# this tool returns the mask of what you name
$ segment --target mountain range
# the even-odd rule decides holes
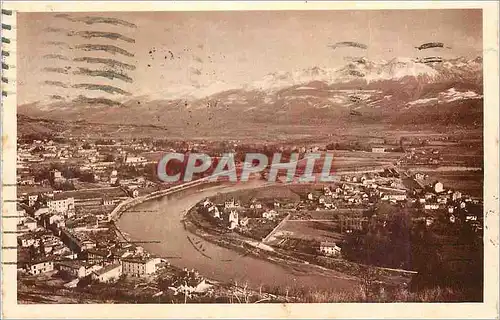
[[[468,59],[463,57],[423,63],[411,58],[396,58],[389,61],[372,61],[362,57],[351,57],[343,65],[333,69],[316,67],[288,72],[275,72],[244,86],[236,87],[222,81],[205,86],[187,86],[171,87],[162,92],[143,94],[122,100],[120,104],[112,104],[106,98],[87,101],[78,98],[71,101],[37,102],[18,106],[18,113],[37,118],[83,121],[116,124],[133,124],[156,125],[171,129],[193,127],[200,131],[239,130],[258,125],[268,126],[272,125],[343,126],[380,123],[398,125],[461,125],[478,127],[482,125],[483,105],[482,58]]]

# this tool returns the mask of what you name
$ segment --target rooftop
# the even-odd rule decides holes
[[[102,268],[95,271],[92,272],[97,275],[101,275],[106,273],[110,271],[120,267],[121,265],[117,263],[118,264],[113,264],[105,266]]]
[[[319,244],[323,247],[335,247],[338,245],[334,242],[328,241],[324,241]]]
[[[81,267],[82,265],[82,261],[70,260],[66,260],[64,261],[60,261],[56,263],[59,265],[60,265],[68,267],[75,269],[77,269]]]
[[[128,262],[139,263],[143,263],[143,264],[148,262],[156,258],[152,257],[126,257],[128,258],[123,258],[122,261]]]

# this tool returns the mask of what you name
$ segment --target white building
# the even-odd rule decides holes
[[[49,272],[54,270],[54,265],[52,261],[39,261],[37,262],[31,263],[27,268],[28,272],[33,275],[41,274],[42,273]]]
[[[426,226],[431,226],[434,222],[434,218],[432,217],[427,217],[426,216],[425,221]]]
[[[69,198],[64,198],[51,200],[47,201],[47,205],[49,210],[49,213],[57,213],[61,214],[67,218],[74,216],[75,212],[75,201],[73,197],[67,197]]]
[[[226,200],[224,204],[224,207],[229,209],[237,207],[236,203],[234,199],[234,198],[230,200]]]
[[[451,214],[449,218],[449,220],[451,223],[455,223],[456,221],[456,216],[453,214]]]
[[[319,252],[327,256],[335,256],[341,254],[341,248],[336,245],[336,243],[330,242],[322,242],[320,243]]]
[[[372,147],[371,150],[373,153],[383,153],[385,152],[385,148],[383,147]]]
[[[278,215],[278,213],[274,210],[268,210],[270,211],[266,211],[262,213],[262,217],[266,219],[270,219],[269,220],[276,218]]]
[[[17,237],[17,241],[19,246],[26,248],[31,246],[32,244],[34,247],[38,247],[40,243],[40,238],[35,238],[34,234],[29,233],[25,233]]]
[[[407,198],[406,194],[391,194],[389,195],[388,196],[389,200],[400,201],[405,201]]]
[[[27,216],[26,214],[26,210],[21,207],[18,204],[17,207],[17,224],[23,224],[26,220]]]
[[[46,207],[42,207],[38,209],[34,212],[34,217],[37,219],[44,215],[50,214],[49,213],[49,209]]]
[[[250,208],[253,209],[262,209],[262,203],[255,198],[252,198],[250,202]]]
[[[214,205],[213,205],[208,208],[208,212],[215,218],[219,218],[220,220],[220,213],[218,207]]]
[[[147,159],[141,156],[136,157],[132,156],[126,156],[125,161],[126,164],[136,165],[137,164],[143,164],[147,162]]]
[[[473,221],[477,221],[478,219],[477,215],[473,214],[468,214],[465,216],[465,220],[466,222]]]
[[[239,223],[238,211],[232,210],[229,215],[229,229],[231,229],[231,230],[237,227]]]
[[[414,178],[418,180],[422,180],[425,179],[425,174],[417,172],[417,173],[414,174]]]
[[[34,195],[29,195],[28,198],[28,204],[30,207],[34,206],[35,203],[38,199],[38,194],[32,194]]]
[[[105,197],[101,199],[103,200],[101,201],[102,205],[106,206],[113,205],[114,203],[113,199],[112,199]]]
[[[436,193],[440,193],[444,191],[444,188],[442,183],[438,181],[433,184],[433,189]]]
[[[454,201],[458,200],[462,198],[462,196],[461,192],[457,191],[455,191],[452,195],[452,200]]]
[[[121,260],[122,270],[123,274],[138,277],[151,274],[157,271],[158,264],[159,264],[163,261],[159,258],[141,258],[131,257],[129,258],[125,258]]]
[[[429,210],[435,210],[439,209],[439,204],[435,203],[431,204],[425,204],[424,209]]]
[[[331,189],[327,186],[326,185],[323,189],[324,195],[329,196],[333,193],[332,192]]]

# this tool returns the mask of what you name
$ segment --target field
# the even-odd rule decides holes
[[[271,244],[278,243],[280,239],[287,238],[296,238],[311,241],[315,241],[319,242],[324,241],[340,242],[344,237],[337,231],[338,223],[331,221],[306,221],[308,220],[301,221],[293,220],[291,221],[286,221],[273,236],[274,240],[271,240]]]
[[[127,196],[121,188],[117,187],[109,187],[107,188],[103,188],[92,190],[81,190],[69,191],[58,193],[58,197],[73,197],[76,199],[80,199],[99,198],[106,197],[110,198],[125,197]]]
[[[50,192],[54,190],[50,187],[36,186],[17,186],[17,191],[18,195],[26,194],[37,193]]]
[[[260,188],[256,189],[244,190],[225,194],[221,194],[215,197],[214,201],[218,202],[233,198],[239,200],[244,203],[248,203],[253,198],[255,198],[265,202],[269,201],[273,201],[275,199],[287,199],[293,202],[299,202],[299,195],[293,192],[286,186],[271,186],[269,187]]]

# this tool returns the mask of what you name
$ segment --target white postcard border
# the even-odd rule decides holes
[[[242,304],[222,305],[218,304],[200,305],[159,305],[155,304],[139,305],[126,304],[58,305],[17,305],[16,265],[2,263],[2,317],[7,318],[42,318],[49,319],[72,318],[198,318],[365,318],[406,318],[410,319],[431,318],[497,318],[499,293],[498,264],[499,253],[498,248],[499,212],[498,203],[499,166],[498,131],[499,127],[498,34],[498,1],[448,1],[320,2],[217,2],[213,1],[193,2],[174,2],[90,1],[68,2],[30,1],[24,2],[4,1],[1,8],[21,12],[85,12],[108,11],[191,11],[214,10],[309,10],[412,9],[483,8],[484,112],[484,208],[485,214],[484,227],[484,303],[388,303],[384,304],[370,303],[302,304],[270,304],[248,305]],[[11,17],[3,18],[3,23],[12,24],[14,33],[10,35],[11,43],[9,50],[12,67],[6,74],[10,81],[5,88],[10,94],[2,101],[2,199],[16,199],[16,116],[15,45],[15,12]],[[2,202],[2,215],[15,214],[16,202]],[[16,246],[15,234],[2,234],[2,246]],[[2,249],[2,262],[16,261],[16,251]],[[2,230],[15,230],[15,219],[2,219]]]

